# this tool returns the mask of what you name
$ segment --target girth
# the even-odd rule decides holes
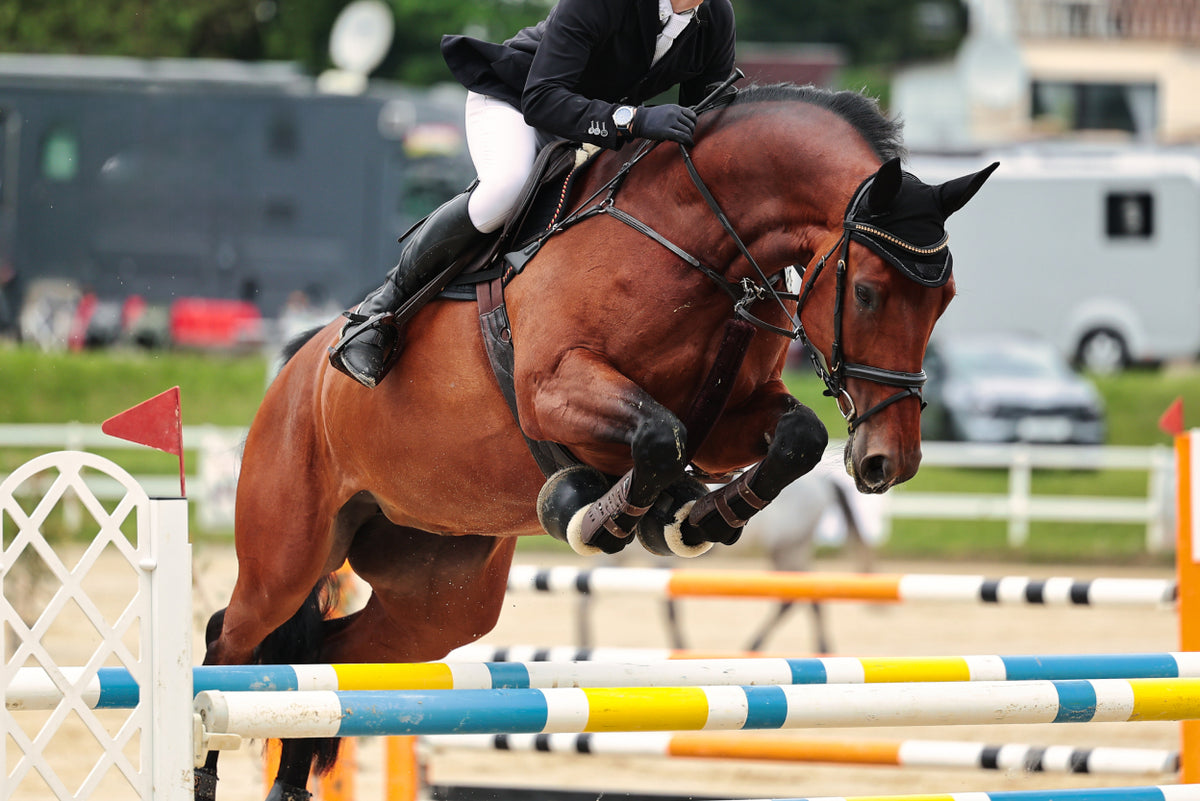
[[[582,463],[557,443],[530,439],[521,428],[517,406],[514,373],[515,358],[510,324],[504,299],[504,279],[500,275],[476,287],[481,331],[484,347],[501,392],[534,459],[543,473],[547,478],[563,467]]]

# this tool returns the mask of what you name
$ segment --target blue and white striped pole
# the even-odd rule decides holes
[[[901,682],[994,681],[1200,677],[1200,653],[1164,652],[1135,654],[1001,655],[912,657],[767,658],[612,662],[448,662],[391,664],[200,666],[193,670],[194,693],[211,690],[237,691],[521,689],[525,688],[827,684]],[[138,700],[138,686],[124,668],[101,668],[82,688],[83,701],[92,708],[131,708]],[[53,709],[62,693],[47,672],[38,668],[22,668],[5,692],[6,707],[12,710]],[[64,676],[73,687],[82,681],[83,668],[63,668]]]

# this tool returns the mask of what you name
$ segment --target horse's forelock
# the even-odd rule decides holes
[[[800,85],[789,83],[777,83],[764,85],[755,84],[738,91],[734,104],[738,105],[760,102],[791,102],[806,103],[832,112],[849,123],[872,148],[881,161],[887,161],[893,158],[906,158],[907,152],[902,141],[903,122],[885,116],[880,109],[877,100],[860,92],[841,90],[837,91],[809,85]]]

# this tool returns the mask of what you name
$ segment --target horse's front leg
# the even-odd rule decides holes
[[[566,541],[579,553],[617,553],[628,543],[635,527],[664,489],[682,477],[686,463],[686,433],[680,420],[640,387],[618,372],[606,359],[591,351],[577,348],[566,353],[550,377],[537,381],[530,410],[522,410],[528,436],[559,442],[594,468],[579,466],[565,469],[551,478],[538,496],[539,518],[549,534]],[[614,483],[606,476],[620,472],[612,466],[628,464],[631,456],[633,467]],[[614,455],[612,444],[625,444],[629,454]]]
[[[684,545],[694,547],[707,542],[730,544],[736,541],[748,520],[778,496],[785,486],[814,469],[821,459],[828,442],[828,434],[823,424],[810,409],[789,397],[788,409],[779,419],[763,459],[736,479],[697,500],[680,526],[680,535]]]

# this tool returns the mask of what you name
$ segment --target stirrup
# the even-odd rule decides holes
[[[350,310],[342,312],[347,320],[340,333],[338,341],[327,349],[330,363],[337,370],[353,380],[360,383],[359,379],[349,371],[343,360],[343,353],[347,345],[365,333],[381,329],[388,325],[395,330],[396,342],[382,365],[382,373],[386,374],[399,356],[402,348],[398,346],[404,333],[395,322],[395,312],[389,311],[369,316]]]

